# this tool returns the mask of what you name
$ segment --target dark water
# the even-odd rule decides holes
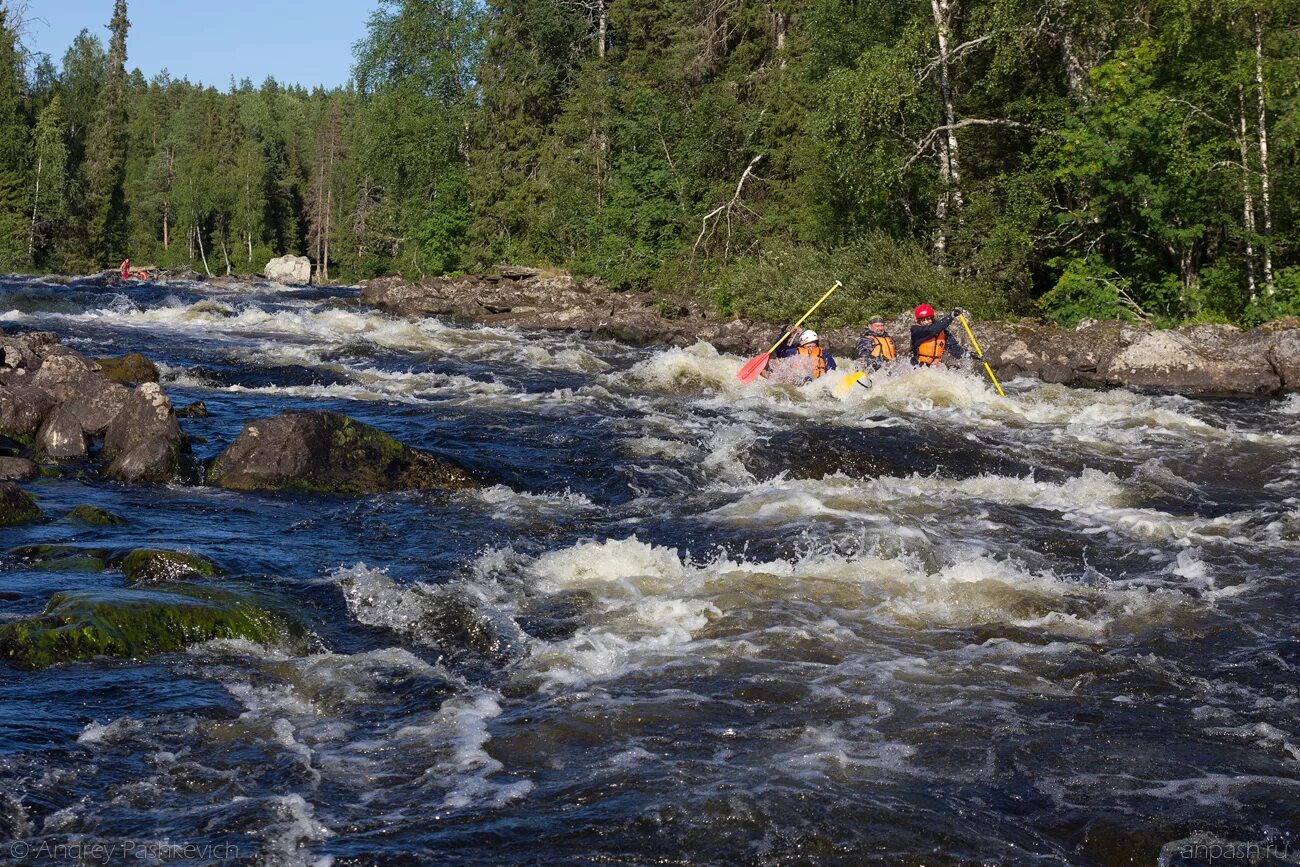
[[[1011,382],[1005,402],[970,372],[879,376],[871,389],[736,384],[740,360],[703,345],[676,351],[393,318],[359,306],[355,291],[216,289],[187,284],[108,290],[9,279],[0,285],[0,327],[50,330],[89,355],[139,350],[158,360],[175,404],[203,399],[212,417],[183,421],[201,458],[214,457],[250,419],[300,407],[338,410],[469,465],[493,481],[484,491],[343,498],[247,495],[193,487],[135,487],[76,477],[29,484],[49,516],[89,502],[127,518],[125,527],[92,528],[61,521],[4,530],[4,546],[179,547],[211,556],[244,585],[290,604],[315,635],[308,653],[223,641],[141,663],[106,660],[29,673],[0,668],[0,863],[73,862],[79,844],[84,863],[422,864],[426,863],[843,864],[1199,864],[1257,855],[1257,863],[1295,863],[1300,847],[1300,589],[1300,402],[1197,401]],[[11,556],[0,561],[0,618],[31,615],[59,589],[121,586],[121,573],[39,571]],[[447,612],[468,612],[492,640],[485,644],[431,630]]]

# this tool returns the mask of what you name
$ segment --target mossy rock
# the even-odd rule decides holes
[[[207,640],[241,638],[263,644],[274,644],[286,638],[302,638],[302,627],[233,593],[209,587],[175,584],[148,590],[126,589],[77,591],[55,594],[41,614],[0,626],[0,658],[24,669],[42,669],[53,665],[104,656],[141,659],[160,653],[177,651]]]
[[[402,444],[384,432],[338,413],[319,411],[289,412],[248,424],[235,442],[210,465],[207,475],[208,484],[239,491],[300,491],[318,493],[356,494],[426,488],[463,488],[479,486],[466,470],[445,459]]]
[[[112,513],[91,505],[80,505],[71,510],[64,518],[93,526],[111,526],[124,525],[127,521]]]
[[[128,554],[121,562],[121,567],[127,581],[133,583],[156,582],[184,580],[200,577],[216,577],[222,572],[213,561],[199,555],[158,549],[137,549]]]
[[[9,554],[14,557],[23,561],[23,568],[32,571],[65,572],[96,572],[106,570],[120,555],[110,549],[102,548],[89,548],[65,545],[32,545],[10,549]]]
[[[159,382],[160,372],[155,364],[138,352],[130,352],[120,357],[98,359],[101,371],[110,381],[125,385],[135,385],[147,382]]]
[[[34,499],[12,482],[0,482],[0,526],[9,526],[32,522],[42,518],[42,513]]]

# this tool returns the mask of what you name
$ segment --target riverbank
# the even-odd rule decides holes
[[[1119,386],[1204,396],[1265,396],[1300,391],[1300,320],[1280,320],[1249,331],[1226,325],[1194,325],[1161,331],[1144,325],[1115,321],[1087,322],[1070,331],[1028,319],[1020,322],[974,322],[973,329],[991,366],[1000,377],[1031,376],[1050,383],[1092,386]],[[557,331],[579,331],[632,343],[684,346],[703,340],[726,352],[749,356],[769,348],[782,324],[720,315],[698,298],[643,292],[612,292],[600,280],[578,280],[569,275],[524,268],[503,268],[496,274],[408,281],[400,277],[384,277],[361,285],[361,301],[404,316],[447,316],[459,321]],[[856,328],[818,329],[834,355],[850,357],[858,334]],[[890,316],[890,333],[903,344],[912,318],[906,313]]]

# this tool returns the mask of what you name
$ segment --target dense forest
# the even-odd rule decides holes
[[[19,10],[0,11],[0,270],[84,272],[132,260],[223,273],[257,272],[273,254],[309,255],[321,280],[449,273],[504,262],[560,267],[603,277],[613,285],[701,292],[724,310],[781,316],[839,276],[850,286],[837,316],[901,309],[923,298],[994,314],[1035,313],[1069,324],[1084,316],[1140,318],[1162,324],[1189,320],[1255,322],[1300,312],[1300,0],[488,0],[382,0],[356,46],[352,84],[330,91],[234,80],[223,90],[129,70],[127,0],[105,1],[108,43],[84,30],[59,61],[24,50]]]

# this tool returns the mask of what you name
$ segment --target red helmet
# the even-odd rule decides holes
[[[928,304],[921,304],[915,308],[914,314],[916,319],[928,318],[932,318],[936,315],[933,307]]]

